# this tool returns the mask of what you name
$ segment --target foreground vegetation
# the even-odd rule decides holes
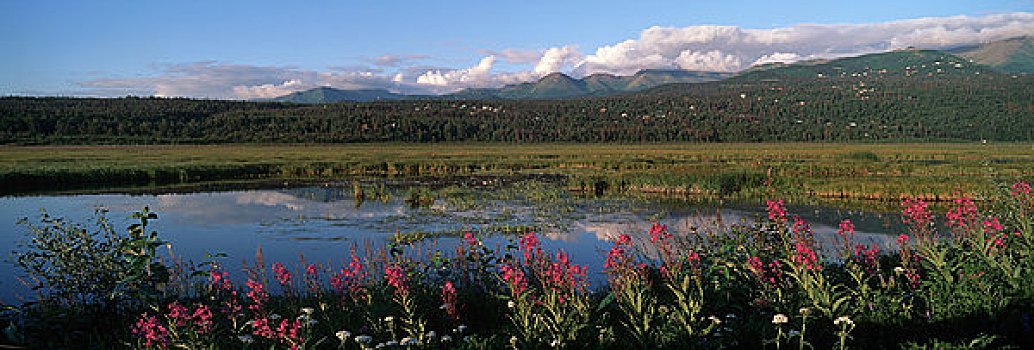
[[[918,195],[929,201],[947,199],[956,190],[979,194],[987,185],[987,175],[1031,179],[1034,160],[1030,144],[802,144],[600,145],[554,144],[529,145],[461,144],[419,145],[415,144],[150,146],[0,147],[0,193],[13,194],[40,191],[79,191],[120,186],[152,187],[163,185],[186,185],[217,181],[334,181],[365,177],[398,177],[507,176],[537,174],[563,175],[569,189],[591,193],[652,194],[681,197],[694,196],[761,199],[766,181],[771,178],[789,196],[876,199],[896,203],[902,193]]]
[[[1034,194],[1026,182],[1018,182],[979,207],[968,196],[959,193],[945,214],[934,214],[921,199],[908,198],[900,203],[908,228],[890,251],[854,239],[853,223],[846,219],[831,246],[822,247],[805,222],[787,211],[781,200],[768,200],[768,215],[757,222],[714,231],[674,232],[657,223],[647,232],[613,236],[602,269],[608,283],[590,285],[586,267],[572,263],[565,252],[544,251],[535,233],[525,233],[505,247],[492,249],[475,233],[466,234],[453,251],[416,245],[356,246],[341,265],[301,262],[292,270],[279,261],[267,264],[259,253],[238,281],[221,269],[218,254],[200,263],[158,260],[157,249],[166,243],[146,226],[158,216],[145,210],[132,216],[139,221],[122,234],[102,217],[93,225],[79,225],[48,217],[40,224],[29,225],[34,239],[14,256],[41,291],[39,303],[11,307],[4,315],[6,342],[42,347],[221,348],[556,348],[913,348],[1034,346],[1031,316],[1034,311]]]

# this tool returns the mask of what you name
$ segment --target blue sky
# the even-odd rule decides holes
[[[0,48],[0,95],[101,95],[150,94],[218,98],[251,98],[323,85],[347,88],[382,87],[405,92],[439,93],[472,86],[493,86],[536,78],[550,69],[576,75],[599,73],[628,74],[643,68],[678,68],[704,70],[736,70],[764,60],[791,60],[877,51],[913,42],[924,46],[940,46],[992,39],[1024,32],[1034,34],[1034,2],[1026,1],[616,1],[268,1],[24,1],[0,1]],[[766,46],[735,46],[743,37],[766,38]],[[868,37],[844,47],[834,35]],[[784,30],[803,38],[773,44],[771,36],[785,36]]]

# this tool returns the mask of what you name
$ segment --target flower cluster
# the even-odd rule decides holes
[[[292,284],[292,275],[281,263],[277,262],[273,264],[273,270],[275,278],[281,286],[286,288]]]
[[[919,225],[926,225],[932,221],[932,215],[928,210],[928,205],[920,199],[911,197],[903,200],[901,204],[903,208],[903,222]]]
[[[571,263],[566,252],[561,251],[557,253],[557,260],[548,264],[541,272],[542,283],[555,291],[569,295],[576,292],[584,291],[588,284],[586,276],[586,267]]]
[[[840,222],[839,227],[837,233],[841,241],[848,250],[854,241],[855,231],[855,226],[853,222],[849,219],[845,219]]]
[[[343,267],[339,272],[331,276],[330,282],[332,287],[341,295],[350,294],[354,300],[360,301],[364,299],[364,290],[363,283],[368,276],[364,265],[359,258],[353,255],[347,267]]]
[[[319,272],[318,265],[314,264],[310,264],[306,267],[305,278],[305,284],[309,291],[314,293],[318,291],[320,286],[319,277]]]
[[[868,247],[861,244],[855,245],[855,257],[864,268],[867,273],[872,274],[876,273],[879,269],[878,261],[879,257],[879,251],[878,246],[874,244]]]
[[[211,312],[206,305],[200,304],[196,304],[192,313],[187,307],[180,305],[178,302],[174,301],[168,305],[169,312],[168,317],[176,327],[192,326],[196,327],[196,331],[201,334],[209,333],[213,326],[213,317]]]
[[[516,299],[527,290],[527,281],[523,269],[512,265],[503,265],[500,269],[503,281],[506,282],[510,289],[513,296]]]
[[[768,218],[771,220],[783,223],[788,222],[787,213],[783,202],[780,198],[779,200],[767,200],[766,202],[768,213]]]
[[[468,232],[464,233],[463,238],[464,242],[470,247],[472,247],[477,246],[479,242],[475,233],[471,232]]]
[[[450,316],[455,321],[459,321],[460,317],[458,307],[458,296],[456,288],[451,281],[447,281],[442,288],[441,296],[443,304],[445,308],[446,314]]]
[[[667,229],[667,225],[661,225],[656,223],[652,223],[649,233],[651,236],[651,242],[656,245],[667,247],[672,236]]]
[[[245,284],[250,290],[247,294],[248,298],[251,299],[252,303],[248,308],[254,311],[260,311],[265,303],[269,300],[269,295],[262,283],[254,281],[249,279]]]
[[[404,296],[408,294],[407,283],[406,277],[402,268],[398,266],[390,265],[385,267],[385,279],[390,286],[394,287],[397,294]]]
[[[156,347],[163,350],[167,345],[169,341],[169,331],[160,323],[156,317],[144,313],[131,330],[134,335],[143,339],[146,347]]]
[[[296,349],[304,340],[302,337],[300,330],[302,326],[302,320],[298,319],[289,320],[283,318],[277,325],[276,320],[280,319],[279,315],[273,314],[266,318],[258,318],[252,322],[253,332],[255,336],[263,337],[288,344],[292,350]]]
[[[748,263],[752,271],[758,279],[764,285],[771,288],[779,288],[782,282],[782,267],[778,260],[773,260],[767,264],[763,263],[760,257],[748,257]]]
[[[957,196],[957,198],[953,200],[954,205],[945,215],[948,225],[955,228],[965,228],[971,226],[978,218],[978,212],[976,206],[972,200],[963,194]]]
[[[537,256],[541,256],[542,250],[540,246],[540,242],[536,234],[532,232],[528,232],[519,239],[520,248],[523,253],[525,263],[528,264]]]
[[[819,270],[822,268],[822,264],[818,263],[817,255],[810,245],[803,241],[798,241],[795,245],[796,252],[792,259],[792,261],[796,263],[801,267],[807,270]]]

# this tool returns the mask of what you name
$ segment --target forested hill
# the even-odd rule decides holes
[[[705,83],[665,85],[632,95],[571,100],[449,101],[393,101],[305,105],[271,102],[243,102],[149,98],[96,99],[11,97],[0,99],[0,144],[105,144],[271,142],[430,142],[453,141],[518,142],[746,142],[774,141],[851,142],[966,140],[1034,141],[1034,77],[998,73],[938,51],[900,51],[846,59],[759,68],[725,80]]]

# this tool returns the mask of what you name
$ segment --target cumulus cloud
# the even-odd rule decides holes
[[[825,25],[805,24],[773,29],[747,29],[731,26],[694,26],[681,28],[655,27],[644,30],[639,37],[599,48],[574,70],[582,75],[603,72],[618,74],[631,74],[643,68],[677,68],[697,70],[734,71],[746,68],[753,64],[776,62],[789,62],[804,59],[842,57],[909,47],[940,49],[1005,39],[1034,33],[1034,13],[1023,12],[975,17],[964,16],[915,19],[891,22],[863,24],[835,24]]]
[[[569,45],[567,46],[550,48],[544,52],[538,60],[533,69],[534,73],[542,75],[561,71],[581,63],[584,58],[583,54],[579,52],[576,45]]]
[[[559,71],[578,77],[598,73],[629,75],[643,69],[678,69],[731,72],[759,64],[848,56],[911,47],[941,49],[981,43],[1034,34],[1034,13],[1018,12],[975,17],[965,16],[922,18],[890,22],[861,24],[805,24],[769,29],[748,29],[732,26],[651,27],[642,31],[638,37],[599,47],[591,54],[585,55],[574,45],[553,47],[540,50],[505,49],[500,51],[479,50],[484,56],[475,64],[466,68],[416,65],[414,61],[433,60],[426,55],[385,55],[363,61],[375,67],[353,66],[338,66],[322,71],[285,66],[261,66],[221,63],[208,61],[158,67],[155,76],[129,79],[97,79],[79,83],[83,90],[114,94],[125,93],[214,98],[243,99],[272,97],[319,86],[328,86],[345,89],[383,88],[402,93],[445,93],[471,87],[495,87],[537,79],[546,74]],[[515,71],[500,71],[496,65],[500,62],[526,66]]]

